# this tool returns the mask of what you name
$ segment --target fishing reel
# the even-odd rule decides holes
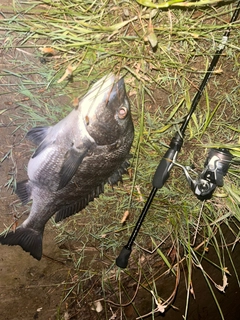
[[[187,127],[192,115],[195,110],[202,95],[205,87],[223,51],[230,34],[229,25],[223,36],[222,41],[219,46],[202,81],[192,102],[191,107],[180,128],[172,139],[168,148],[160,162],[155,172],[152,184],[153,186],[129,239],[127,244],[122,249],[119,255],[116,259],[116,265],[121,268],[126,268],[132,250],[132,246],[135,240],[152,202],[157,191],[163,187],[170,175],[170,172],[174,164],[182,168],[189,184],[192,190],[198,199],[202,200],[210,199],[217,186],[223,186],[223,178],[227,173],[233,156],[231,154],[227,149],[210,149],[209,153],[204,165],[204,169],[200,175],[196,179],[192,179],[189,173],[191,169],[176,163],[177,156],[180,151],[183,144],[183,138]],[[240,0],[239,1],[230,21],[230,25],[237,21],[240,10]]]
[[[174,162],[174,164],[182,168],[193,193],[196,195],[199,200],[203,201],[211,198],[214,191],[217,187],[223,187],[223,178],[227,173],[231,163],[232,158],[232,154],[226,149],[221,149],[223,148],[218,149],[212,148],[209,152],[206,160],[204,164],[204,169],[201,174],[200,173],[196,179],[192,179],[189,173],[190,171],[197,174],[193,169],[188,166],[183,166],[178,163]]]

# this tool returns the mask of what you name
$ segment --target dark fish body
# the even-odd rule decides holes
[[[42,255],[42,240],[45,224],[55,213],[55,222],[60,221],[82,210],[87,204],[104,191],[104,183],[113,184],[120,180],[128,165],[129,152],[132,144],[134,132],[129,103],[126,93],[123,78],[118,79],[112,73],[97,82],[79,102],[79,106],[53,127],[37,127],[30,130],[26,137],[38,146],[28,164],[28,180],[18,183],[16,192],[24,205],[32,199],[32,206],[28,218],[13,232],[0,236],[0,244],[19,245],[36,259],[40,260]]]

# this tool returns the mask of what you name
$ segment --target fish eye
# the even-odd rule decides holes
[[[127,116],[128,112],[127,108],[125,107],[120,107],[118,111],[118,115],[119,119],[123,119]]]

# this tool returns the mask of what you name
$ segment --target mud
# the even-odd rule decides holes
[[[22,251],[20,247],[9,247],[1,246],[0,263],[0,271],[1,275],[0,288],[0,319],[6,320],[33,319],[56,319],[56,314],[61,296],[61,288],[66,278],[67,269],[62,263],[57,261],[60,257],[61,251],[54,241],[55,233],[49,225],[46,230],[44,242],[44,254],[51,256],[51,259],[44,257],[40,264],[29,255]],[[16,92],[17,85],[19,81],[18,77],[9,75],[4,77],[1,82],[1,101],[0,110],[1,114],[0,127],[1,140],[0,149],[0,168],[1,172],[0,179],[0,227],[2,231],[14,221],[14,215],[19,215],[27,209],[22,207],[13,192],[10,184],[11,180],[15,180],[17,171],[18,180],[26,176],[26,157],[29,157],[29,145],[26,149],[27,143],[23,140],[25,133],[23,129],[26,126],[27,114],[26,117],[20,112],[19,105],[25,98]],[[1,53],[0,67],[1,71],[9,71],[17,73],[25,72],[24,67],[18,67],[19,60],[23,62],[30,58],[28,55],[10,51]],[[31,75],[33,81],[36,75]]]

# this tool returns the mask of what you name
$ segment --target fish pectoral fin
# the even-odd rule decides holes
[[[0,243],[3,245],[7,245],[12,246],[17,245],[21,246],[23,250],[30,253],[35,259],[40,260],[42,256],[42,239],[43,235],[42,232],[39,232],[33,229],[29,228],[22,227],[20,226],[15,231],[12,231],[5,235],[0,236]]]
[[[18,182],[16,188],[15,193],[17,194],[21,201],[23,205],[27,204],[30,201],[31,197],[31,189],[29,185],[28,180],[23,180],[25,181]]]
[[[83,160],[88,151],[88,148],[84,148],[80,149],[72,147],[66,154],[64,162],[60,171],[60,179],[58,189],[59,190],[65,187],[69,182],[72,178],[76,172],[79,166]]]
[[[35,127],[29,130],[26,136],[26,138],[32,142],[36,145],[38,146],[46,137],[49,132],[49,131],[51,127],[41,126],[37,127]]]

